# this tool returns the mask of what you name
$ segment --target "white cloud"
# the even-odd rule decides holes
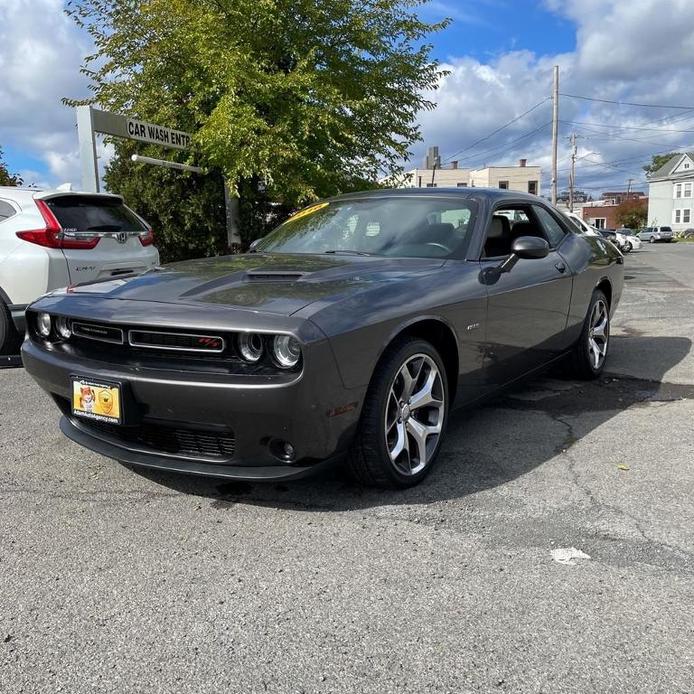
[[[30,176],[27,181],[38,180],[43,184],[55,184],[66,181],[79,183],[80,176],[74,110],[61,104],[62,97],[83,97],[87,95],[87,80],[79,71],[83,56],[89,52],[90,46],[86,37],[77,30],[71,19],[63,14],[63,0],[1,0],[0,5],[0,74],[4,75],[0,83],[0,143],[8,144],[34,158],[44,161],[50,173],[47,181],[45,176]]]
[[[424,142],[415,149],[413,163],[419,164],[426,146],[438,144],[445,159],[517,116],[551,94],[552,65],[560,65],[560,92],[612,100],[655,104],[694,105],[694,4],[687,0],[545,0],[546,7],[577,24],[577,42],[575,52],[540,57],[530,51],[511,51],[484,63],[469,57],[453,59],[444,67],[452,71],[429,98],[439,103],[437,110],[420,115]],[[587,187],[624,187],[628,178],[636,178],[635,185],[644,186],[641,165],[649,161],[651,153],[694,144],[694,134],[667,132],[677,130],[694,130],[694,113],[668,109],[620,106],[560,97],[560,120],[582,123],[561,123],[559,187],[567,185],[569,148],[566,137],[574,129],[581,135],[579,156],[587,155],[578,164],[578,184]],[[512,141],[551,121],[551,102],[547,102],[500,133],[453,158],[459,158],[462,166],[513,162],[522,156],[543,167],[544,191],[549,193],[550,161],[550,126],[516,143]],[[652,127],[654,131],[619,129],[615,126]],[[595,162],[619,162],[611,167],[599,166]],[[588,124],[592,123],[613,125],[612,129]]]

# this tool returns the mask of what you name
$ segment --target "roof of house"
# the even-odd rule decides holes
[[[684,154],[694,161],[694,150],[693,151],[680,153],[670,158],[666,163],[653,173],[650,176],[651,179],[664,178],[668,177],[676,167],[682,156]]]

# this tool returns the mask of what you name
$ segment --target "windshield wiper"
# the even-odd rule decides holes
[[[374,254],[361,251],[345,249],[333,249],[331,250],[324,251],[325,254],[347,255],[370,256]]]

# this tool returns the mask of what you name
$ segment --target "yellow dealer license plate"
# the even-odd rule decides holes
[[[72,377],[72,409],[73,415],[106,423],[120,424],[122,416],[121,409],[121,390],[118,384],[109,383],[76,377]]]

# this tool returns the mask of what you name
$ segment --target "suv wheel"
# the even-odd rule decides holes
[[[20,340],[19,336],[12,322],[9,310],[2,300],[0,300],[0,355],[10,354],[17,350],[19,346]]]
[[[429,473],[438,455],[444,434],[449,404],[448,386],[445,368],[438,352],[430,343],[419,339],[409,338],[390,347],[377,366],[366,396],[358,429],[348,460],[349,469],[358,482],[370,486],[393,488],[406,488],[417,484]]]

